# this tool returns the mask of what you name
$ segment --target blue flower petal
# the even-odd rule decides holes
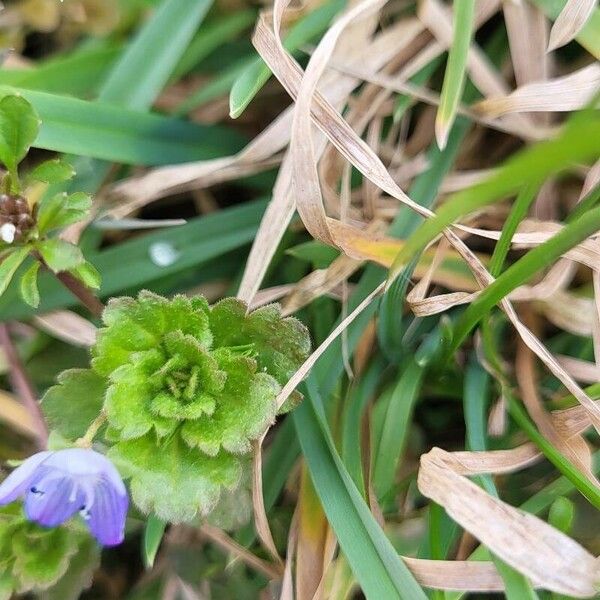
[[[74,515],[82,507],[83,495],[74,481],[58,471],[42,467],[46,472],[39,478],[34,480],[25,498],[25,511],[28,519],[45,527],[54,527],[63,523]]]
[[[104,546],[113,546],[122,543],[124,536],[125,523],[128,507],[128,498],[126,493],[122,494],[120,489],[115,488],[108,479],[103,478],[94,488],[94,501],[91,507],[83,513],[91,532],[100,544]]]
[[[36,471],[53,453],[49,451],[45,451],[36,454],[27,459],[8,476],[0,485],[0,505],[5,505],[12,502],[24,494],[29,488],[33,479],[37,476]]]

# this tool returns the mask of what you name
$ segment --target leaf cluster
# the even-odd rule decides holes
[[[41,184],[51,185],[62,184],[72,179],[75,173],[71,165],[60,159],[53,159],[40,163],[27,173],[23,185],[19,177],[18,166],[25,157],[38,134],[40,120],[35,110],[27,100],[17,95],[7,95],[0,99],[0,161],[8,169],[1,182],[2,193],[0,199],[0,295],[4,292],[19,269],[29,256],[34,260],[20,277],[20,295],[27,304],[36,308],[40,301],[37,280],[41,263],[55,273],[67,271],[89,287],[99,288],[99,275],[93,266],[85,260],[79,247],[57,237],[51,237],[59,230],[81,220],[87,215],[91,207],[91,197],[83,192],[46,194],[40,203],[32,206],[27,199],[30,191]],[[22,228],[18,227],[19,222],[25,223]]]
[[[148,292],[141,292],[137,298],[124,297],[111,300],[103,315],[103,325],[92,350],[91,368],[66,371],[44,397],[43,408],[50,423],[63,436],[73,439],[82,435],[95,416],[103,410],[107,417],[106,440],[111,445],[108,455],[131,482],[132,499],[143,512],[157,514],[162,520],[172,522],[189,521],[199,514],[205,516],[214,510],[224,492],[239,489],[253,441],[261,437],[275,419],[277,411],[276,398],[282,386],[307,357],[310,349],[308,332],[297,319],[282,317],[278,306],[267,306],[248,313],[246,304],[234,298],[227,298],[212,306],[202,297],[177,296],[170,300]]]
[[[26,519],[21,506],[14,504],[0,509],[0,599],[8,600],[16,593],[20,594],[33,591],[42,592],[49,598],[77,598],[82,590],[90,585],[93,572],[99,563],[99,549],[83,528],[74,521],[68,525],[50,529],[40,527]]]

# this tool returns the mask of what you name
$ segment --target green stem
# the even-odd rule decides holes
[[[85,448],[91,448],[93,440],[102,426],[106,423],[107,417],[105,411],[101,411],[94,421],[91,423],[83,437],[79,438],[76,442],[76,445]]]
[[[486,315],[490,309],[518,287],[527,281],[539,271],[555,262],[558,258],[593,234],[600,230],[600,207],[588,212],[572,223],[566,226],[550,239],[530,251],[510,267],[483,291],[477,299],[466,309],[457,322],[449,352],[455,352],[482,317]]]
[[[537,429],[518,402],[513,397],[509,390],[505,390],[505,396],[508,401],[508,406],[509,412],[513,419],[545,456],[551,462],[555,465],[558,470],[570,480],[573,484],[592,505],[600,510],[600,493],[597,488],[544,437]]]

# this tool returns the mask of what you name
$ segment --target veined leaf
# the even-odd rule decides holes
[[[27,271],[22,276],[20,280],[20,292],[21,296],[26,303],[33,308],[37,308],[40,301],[39,291],[37,285],[37,280],[40,264],[39,262],[35,261]]]

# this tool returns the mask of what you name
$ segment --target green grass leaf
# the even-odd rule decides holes
[[[382,498],[392,489],[399,460],[402,456],[406,441],[406,435],[409,429],[413,410],[423,381],[424,369],[413,360],[409,360],[390,394],[384,397],[385,404],[378,410],[382,410],[382,428],[373,441],[373,484],[378,497]]]
[[[292,52],[313,39],[325,30],[333,18],[345,4],[345,0],[328,0],[325,4],[303,17],[291,27],[284,40],[284,46],[288,51]],[[252,100],[270,78],[272,73],[262,59],[258,56],[238,77],[231,88],[230,99],[230,114],[231,118],[239,117]]]
[[[426,221],[414,232],[396,258],[390,270],[388,280],[390,284],[402,271],[406,263],[416,254],[420,252],[448,226],[470,212],[514,193],[527,184],[539,184],[550,176],[565,170],[575,163],[593,160],[600,154],[600,117],[591,111],[585,111],[567,124],[560,135],[551,140],[542,142],[522,151],[509,160],[488,180],[452,195],[437,212],[437,216]]]
[[[212,0],[197,0],[193,2],[186,0],[164,0],[153,16],[143,27],[125,51],[103,85],[99,100],[126,106],[131,109],[144,110],[148,108],[167,82],[206,13],[212,4]]]
[[[501,272],[507,255],[510,249],[512,238],[521,222],[527,215],[529,208],[536,197],[538,186],[534,185],[527,185],[520,190],[502,229],[501,235],[494,249],[489,266],[489,271],[492,276],[497,277]]]
[[[565,497],[559,497],[554,501],[550,507],[548,518],[548,522],[554,527],[567,534],[571,531],[575,515],[575,506],[572,501]]]
[[[18,90],[37,110],[42,120],[42,125],[34,145],[39,148],[122,163],[144,165],[156,165],[186,162],[230,154],[240,149],[244,142],[243,138],[233,131],[221,126],[203,126],[167,117],[125,109],[107,103],[87,101],[60,95],[28,90]]]
[[[453,38],[449,53],[441,94],[440,103],[436,117],[435,126],[436,138],[440,148],[445,147],[449,132],[454,122],[463,91],[466,77],[466,68],[469,48],[473,34],[473,28],[475,0],[463,0],[453,3]]]
[[[92,94],[96,91],[114,62],[123,49],[112,41],[94,43],[92,47],[79,49],[64,55],[52,58],[25,69],[1,69],[0,74],[0,84],[61,94],[70,94],[76,96],[80,96]]]
[[[150,515],[144,527],[143,542],[143,556],[144,564],[148,570],[152,568],[166,529],[166,522],[159,519],[155,515]]]
[[[304,402],[293,414],[297,434],[317,493],[342,549],[366,597],[370,600],[387,599],[425,600],[426,596],[379,526],[351,478],[336,450],[318,396],[316,379],[311,375],[307,382],[308,394]]]
[[[345,403],[342,421],[342,429],[341,452],[344,463],[355,484],[362,495],[366,495],[363,471],[363,464],[360,440],[361,436],[361,426],[364,413],[376,390],[385,367],[385,361],[380,357],[370,364],[364,374],[354,382],[350,389]]]
[[[204,23],[198,33],[191,42],[173,72],[172,79],[177,80],[192,71],[201,61],[218,48],[231,41],[240,33],[251,26],[256,18],[255,10],[237,10],[231,14],[224,15],[217,19]]]

